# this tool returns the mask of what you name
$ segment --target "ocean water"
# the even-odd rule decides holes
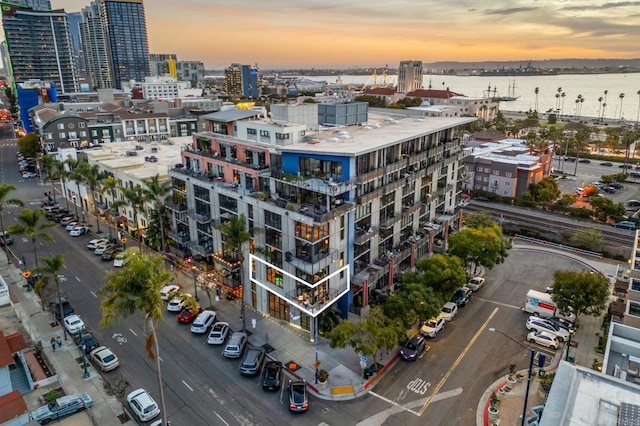
[[[596,117],[603,116],[608,119],[618,119],[623,118],[628,122],[637,122],[640,111],[640,73],[631,74],[604,74],[533,76],[520,76],[516,77],[500,76],[483,77],[472,76],[425,75],[423,79],[423,88],[448,89],[454,92],[473,97],[485,96],[490,85],[492,97],[495,92],[499,96],[511,96],[510,87],[515,86],[511,91],[520,98],[515,101],[502,101],[499,108],[504,111],[520,111],[537,110],[542,113],[552,110],[559,109],[564,116]],[[340,80],[345,84],[373,84],[374,80],[369,76],[357,76],[341,75]],[[379,75],[376,81],[379,86],[385,82],[389,85],[396,85],[397,76],[386,76],[385,80]],[[315,76],[306,78],[316,81],[325,81],[330,84],[336,82],[336,76]],[[575,102],[580,94],[584,100],[581,102]],[[555,98],[558,93],[565,93],[564,97]],[[538,87],[538,96],[534,93]]]

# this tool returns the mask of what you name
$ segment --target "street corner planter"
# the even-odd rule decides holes
[[[490,406],[488,409],[488,414],[489,420],[498,420],[499,418],[499,409],[496,407]]]
[[[322,390],[327,389],[328,385],[328,380],[320,381],[319,379],[318,384],[318,388]]]
[[[508,375],[506,379],[509,384],[515,384],[517,380],[516,377],[512,376],[513,375]]]

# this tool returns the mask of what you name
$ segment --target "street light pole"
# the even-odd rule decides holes
[[[196,267],[194,264],[192,267],[194,286],[194,296],[197,302],[199,300],[198,295],[198,291],[197,293],[198,288],[197,284]]]
[[[82,330],[78,330],[78,337],[80,345],[80,350],[81,350],[83,366],[84,371],[82,376],[85,380],[86,379],[90,377],[90,375],[87,368],[86,356],[86,352],[85,351],[86,347],[83,343],[82,336]]]
[[[569,334],[569,336],[567,342],[567,348],[565,357],[565,361],[569,361],[569,353],[571,346],[572,338],[575,331],[571,331],[570,329]]]
[[[521,422],[521,426],[525,426],[528,399],[529,395],[533,369],[534,358],[535,354],[535,350],[529,347],[524,345],[520,342],[503,332],[494,328],[489,328],[489,331],[494,332],[501,334],[507,338],[530,352],[530,359],[528,371],[527,383],[524,401],[524,405],[523,409]]]

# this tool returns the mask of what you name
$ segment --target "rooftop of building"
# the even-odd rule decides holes
[[[254,117],[260,115],[259,111],[246,110],[238,109],[232,108],[234,109],[228,109],[222,110],[218,112],[204,115],[200,117],[205,120],[209,120],[219,122],[231,122]]]
[[[530,154],[529,147],[526,146],[526,141],[521,139],[505,139],[495,142],[491,142],[472,140],[465,144],[465,157],[477,160],[485,159],[489,160],[521,165],[533,165],[538,163],[541,159],[536,155]]]
[[[476,120],[476,117],[432,117],[422,118],[408,117],[404,115],[392,112],[379,114],[370,110],[367,123],[363,125],[333,128],[307,134],[309,142],[289,145],[279,148],[285,152],[299,152],[325,154],[330,153],[351,156],[357,156],[421,136],[448,129],[452,127],[468,124]]]

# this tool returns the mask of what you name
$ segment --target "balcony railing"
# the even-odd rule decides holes
[[[318,271],[327,267],[333,262],[338,260],[339,252],[335,249],[330,249],[325,253],[318,253],[314,255],[309,255],[302,257],[297,257],[289,251],[285,255],[285,260],[306,273],[313,275]]]
[[[190,237],[188,232],[171,232],[171,231],[167,233],[167,236],[171,239],[180,243],[184,243],[188,241]]]
[[[364,244],[368,241],[375,236],[379,235],[379,228],[370,227],[369,228],[356,230],[356,232],[354,240],[355,244],[360,245]]]
[[[211,222],[212,218],[208,215],[191,211],[188,214],[189,217],[199,223],[204,224]]]
[[[203,246],[195,242],[186,242],[187,246],[192,253],[205,257],[207,257],[213,254],[213,247],[209,245]]]
[[[183,202],[181,203],[175,203],[170,201],[166,201],[164,205],[165,205],[165,207],[171,210],[178,212],[182,212],[187,210],[187,204]]]

